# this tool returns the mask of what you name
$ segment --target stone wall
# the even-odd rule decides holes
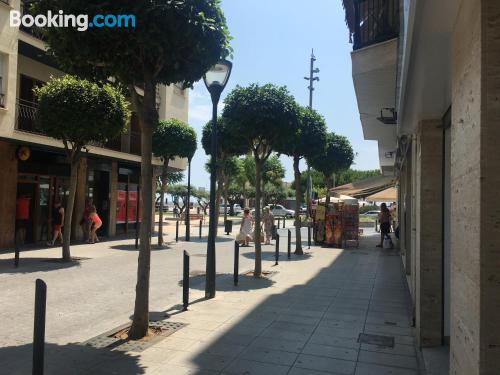
[[[416,198],[416,243],[415,256],[416,260],[415,267],[416,271],[414,276],[416,288],[416,317],[417,339],[420,347],[436,346],[441,344],[442,328],[442,230],[442,160],[443,156],[442,139],[443,135],[442,124],[440,120],[421,121],[418,127],[417,138],[417,146],[416,181],[417,185]]]

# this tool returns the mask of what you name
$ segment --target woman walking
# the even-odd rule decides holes
[[[89,217],[92,223],[91,226],[89,238],[88,242],[92,244],[99,241],[98,237],[96,233],[98,229],[102,226],[102,221],[98,215],[96,211],[96,208],[93,204],[90,209],[90,213]]]
[[[244,210],[244,214],[241,223],[240,228],[240,232],[244,234],[245,238],[243,247],[244,246],[249,246],[249,242],[251,239],[253,235],[253,218],[250,214],[250,210],[249,208],[245,208]]]
[[[393,248],[393,244],[392,239],[390,235],[391,223],[391,214],[385,203],[381,203],[381,211],[378,218],[380,223],[381,239],[380,244],[377,245],[377,247],[383,247],[383,243],[386,238],[390,241],[390,245],[392,249]]]
[[[56,240],[60,237],[61,246],[63,243],[63,239],[62,230],[64,219],[65,212],[59,200],[55,200],[52,214],[53,230],[53,237],[52,241],[48,241],[46,245],[54,246]]]
[[[269,208],[270,207],[265,207],[264,209],[264,213],[262,218],[264,226],[265,238],[265,245],[269,245],[272,236],[272,232],[274,224],[274,217],[272,213]]]

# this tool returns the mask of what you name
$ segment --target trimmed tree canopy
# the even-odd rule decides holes
[[[63,140],[66,144],[70,144],[72,149],[76,150],[92,142],[105,142],[118,136],[124,129],[129,117],[128,103],[118,89],[110,85],[99,86],[86,80],[82,80],[67,75],[60,78],[52,78],[43,86],[36,89],[36,94],[39,100],[38,105],[38,119],[41,130],[51,137]]]
[[[232,155],[237,155],[242,153],[242,149],[246,149],[246,144],[242,144],[240,138],[236,139],[231,137],[226,121],[220,116],[217,120],[217,143],[218,157],[221,157],[223,154],[227,156]],[[204,125],[202,133],[202,138],[201,142],[204,150],[207,155],[211,155],[211,141],[213,125],[211,120]]]
[[[220,59],[230,53],[229,42],[230,38],[219,0],[185,0],[181,1],[161,0],[128,0],[112,1],[90,0],[41,0],[34,3],[36,12],[45,13],[49,10],[56,14],[61,10],[66,14],[88,14],[91,21],[95,14],[135,15],[135,27],[94,27],[84,31],[79,31],[75,28],[46,28],[45,33],[51,51],[66,71],[105,79],[111,75],[128,84],[144,82],[146,73],[153,82],[168,84],[180,82],[190,85],[200,79],[206,71]]]
[[[326,142],[326,146],[323,152],[317,155],[310,160],[311,166],[318,171],[322,173],[325,177],[329,177],[336,173],[347,169],[352,165],[355,154],[349,141],[346,137],[332,133],[327,133]]]
[[[297,106],[294,98],[290,94],[286,87],[279,87],[272,84],[261,85],[253,84],[247,87],[238,86],[225,98],[224,105],[223,117],[226,122],[231,139],[245,145],[240,154],[245,154],[250,151],[256,151],[265,160],[274,149],[284,149],[291,141],[297,125]]]
[[[195,130],[187,124],[177,119],[168,119],[170,120],[161,121],[153,134],[153,153],[157,156],[162,157],[165,159],[172,160],[176,157],[191,159],[193,156],[197,148],[197,136]]]

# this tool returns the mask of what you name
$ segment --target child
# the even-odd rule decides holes
[[[98,215],[96,211],[96,208],[93,204],[90,209],[89,219],[91,220],[91,226],[89,238],[88,242],[92,244],[96,242],[99,242],[99,240],[96,233],[98,229],[102,226],[102,221]]]
[[[55,200],[52,216],[53,226],[53,237],[52,241],[48,241],[47,244],[49,246],[54,246],[56,240],[60,237],[61,245],[63,244],[62,228],[64,221],[64,209],[61,204],[60,200]]]

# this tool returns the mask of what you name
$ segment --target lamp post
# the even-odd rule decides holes
[[[217,226],[215,209],[216,205],[216,184],[217,142],[217,107],[222,93],[229,79],[232,68],[232,63],[226,60],[221,60],[210,69],[204,76],[204,82],[211,96],[213,107],[211,149],[210,182],[209,223],[209,229],[207,245],[206,280],[205,295],[206,298],[215,298],[215,282],[216,273],[215,250],[215,235]]]

